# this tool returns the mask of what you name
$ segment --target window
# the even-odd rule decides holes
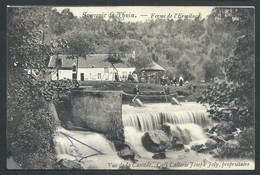
[[[73,65],[72,67],[72,71],[75,72],[76,72],[76,65]]]
[[[123,71],[123,78],[127,78],[127,72],[125,71]]]
[[[81,79],[80,77],[81,81],[84,81],[84,73],[81,73],[80,75]]]
[[[126,81],[128,76],[127,72],[125,71],[121,72],[123,73],[122,78],[122,79]]]
[[[98,79],[101,79],[101,73],[98,73]]]
[[[62,66],[62,60],[61,59],[57,59],[56,62],[56,67],[61,68]]]
[[[73,80],[77,80],[77,74],[76,73],[72,73],[72,78]]]

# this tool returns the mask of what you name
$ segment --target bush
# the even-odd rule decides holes
[[[214,157],[223,158],[237,158],[241,156],[238,156],[242,153],[241,152],[238,145],[234,144],[226,144],[220,148],[217,149],[217,153],[219,153]]]
[[[224,158],[254,158],[255,153],[254,149],[255,150],[254,138],[255,138],[254,130],[251,126],[250,128],[247,128],[238,135],[237,138],[238,144],[233,144],[227,143],[222,147],[218,149],[218,155],[215,157]]]
[[[254,128],[250,127],[251,128],[246,128],[244,131],[239,134],[237,139],[239,143],[241,152],[241,157],[243,157],[254,158],[255,152],[254,154],[255,150],[255,132]]]
[[[54,130],[56,126],[54,118],[49,112],[48,107],[48,102],[47,102],[41,87],[36,80],[28,75],[23,76],[21,75],[13,79],[11,74],[9,77],[7,96],[7,149],[11,151],[14,159],[25,169],[34,169],[51,168],[55,161],[55,157],[53,139]]]

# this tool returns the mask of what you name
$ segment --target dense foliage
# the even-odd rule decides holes
[[[255,57],[254,48],[254,9],[216,9],[212,15],[215,15],[215,18],[219,20],[219,25],[223,25],[227,26],[233,24],[234,34],[237,38],[236,44],[230,55],[224,60],[223,65],[226,77],[224,80],[216,80],[215,83],[208,87],[207,89],[199,99],[199,101],[203,103],[205,102],[210,104],[211,109],[209,110],[214,120],[233,122],[238,129],[239,127],[242,131],[238,140],[240,147],[224,148],[222,154],[228,156],[224,153],[235,153],[229,156],[244,156],[253,157],[254,139],[253,141],[254,133],[254,82],[255,78],[254,71],[254,61]],[[228,24],[224,23],[229,20]]]
[[[223,65],[225,71],[226,79],[224,80],[216,80],[214,84],[207,89],[201,99],[198,99],[202,102],[208,102],[211,106],[213,110],[210,112],[218,114],[216,116],[219,120],[232,121],[240,128],[252,126],[254,122],[254,63],[254,31],[251,29],[254,29],[254,22],[252,19],[253,15],[253,9],[231,9],[225,10],[217,9],[218,13],[224,13],[226,14],[223,20],[232,17],[236,27],[235,31],[238,38],[235,47],[232,52],[228,58],[224,60]],[[231,109],[227,111],[223,109],[221,113],[221,108],[226,108]],[[244,28],[249,28],[252,30],[244,30]],[[248,21],[244,24],[243,21]]]
[[[68,41],[69,48],[63,52],[74,56],[73,58],[87,54],[100,53],[110,53],[110,59],[115,54],[132,54],[135,50],[135,58],[128,61],[128,63],[140,69],[148,66],[153,61],[157,62],[166,69],[169,77],[178,76],[183,75],[185,80],[194,80],[199,81],[206,78],[206,81],[212,81],[217,76],[223,76],[223,69],[220,65],[224,58],[228,57],[232,49],[235,45],[236,33],[230,29],[235,27],[235,24],[231,23],[226,24],[225,20],[221,24],[215,18],[213,12],[206,20],[199,16],[195,18],[182,18],[175,20],[167,20],[159,19],[142,22],[126,22],[116,16],[112,16],[107,20],[101,17],[96,17],[85,15],[79,18],[75,17],[67,8],[60,12],[55,9],[51,9],[45,19],[48,24],[44,29],[45,35],[45,43],[49,43],[59,37]]]
[[[49,100],[48,94],[43,94],[42,92],[49,92],[44,90],[43,91],[38,87],[42,87],[43,84],[39,84],[32,76],[28,75],[27,77],[20,77],[10,78],[13,82],[8,84],[8,93],[7,104],[8,108],[7,117],[7,131],[8,135],[7,142],[7,149],[11,151],[14,158],[17,162],[21,164],[23,168],[28,168],[32,169],[36,168],[51,168],[55,161],[53,154],[54,154],[52,138],[52,135],[54,131],[55,122],[52,115],[49,113],[48,106],[48,102],[42,97],[46,96]]]
[[[46,57],[48,53],[46,55],[46,48],[42,41],[42,33],[40,32],[45,22],[45,17],[50,9],[46,8],[28,8],[8,8],[8,55],[7,100],[7,149],[12,152],[14,159],[24,168],[30,168],[34,169],[45,168],[52,168],[55,163],[53,142],[52,141],[52,137],[55,127],[55,122],[53,117],[48,110],[49,102],[52,98],[52,92],[47,83],[42,79],[46,73],[45,69]],[[36,74],[34,70],[37,70]]]

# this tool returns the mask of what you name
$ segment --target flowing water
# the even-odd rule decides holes
[[[182,103],[181,107],[180,105],[162,104],[148,104],[144,107],[136,108],[127,105],[123,107],[123,122],[124,126],[130,126],[139,129],[143,131],[148,131],[162,128],[161,127],[161,124],[166,123],[171,123],[177,125],[184,124],[188,124],[190,123],[198,125],[202,127],[210,126],[210,128],[213,124],[206,111],[204,107],[195,103]]]
[[[137,156],[138,162],[134,163],[119,158],[113,145],[104,135],[92,132],[74,131],[68,131],[62,128],[58,128],[54,141],[55,142],[58,159],[65,158],[72,160],[79,161],[85,169],[117,169],[123,165],[128,166],[132,169],[158,169],[165,167],[168,169],[215,169],[218,164],[212,164],[219,162],[219,167],[222,162],[220,162],[208,154],[199,154],[191,150],[187,152],[183,150],[179,151],[168,150],[166,153],[166,159],[156,160],[152,158],[154,154],[145,150],[142,144],[141,139],[145,132],[160,129],[163,124],[170,126],[170,132],[179,135],[179,136],[183,142],[188,141],[184,148],[190,148],[192,144],[204,144],[207,139],[203,130],[204,127],[212,127],[213,123],[210,118],[209,118],[205,107],[196,103],[188,102],[181,105],[161,104],[147,104],[143,107],[134,107],[127,105],[123,105],[122,110],[122,116],[124,127],[125,140],[135,152]],[[237,160],[228,160],[226,161],[237,162]],[[249,168],[255,165],[252,162]],[[241,167],[233,167],[233,169],[238,169]],[[210,167],[203,166],[205,165]]]
[[[77,131],[68,131],[61,127],[57,129],[54,139],[55,148],[57,153],[57,159],[65,159],[74,160],[78,162],[81,162],[83,167],[89,169],[97,169],[109,168],[109,164],[111,159],[112,161],[119,163],[123,160],[119,158],[113,144],[103,135],[98,133],[93,132]]]

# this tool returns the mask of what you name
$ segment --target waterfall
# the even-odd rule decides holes
[[[198,125],[190,123],[188,124],[181,124],[175,125],[177,124],[171,124],[167,123],[170,127],[171,133],[178,136],[179,137],[181,142],[184,143],[186,148],[190,148],[192,144],[200,144],[205,143],[205,142],[207,138],[204,133],[201,127]],[[141,139],[144,136],[145,132],[133,127],[128,126],[124,128],[125,138],[126,141],[131,147],[134,150],[144,159],[150,159],[152,160],[153,153],[147,151],[143,146]],[[175,154],[177,154],[176,151]]]
[[[191,123],[196,124],[202,127],[208,126],[212,126],[212,121],[208,116],[207,112],[202,110],[194,110],[190,111],[181,111],[161,112],[150,112],[134,114],[125,114],[123,117],[123,122],[124,126],[130,126],[136,128],[137,128],[142,131],[148,131],[152,130],[159,129],[161,128],[161,124],[167,123],[178,124],[186,124]]]
[[[151,159],[153,153],[147,151],[143,146],[141,139],[144,134],[144,132],[132,127],[124,127],[124,132],[126,143],[134,150],[143,158],[147,159]]]
[[[190,145],[190,143],[195,143],[193,142],[200,143],[204,143],[207,138],[201,127],[201,126],[192,123],[186,124],[181,124],[175,125],[177,124],[171,124],[167,123],[168,126],[170,126],[170,131],[172,134],[173,135],[177,136],[180,140],[180,141],[186,145]]]
[[[151,153],[145,150],[142,144],[141,139],[145,132],[154,130],[158,129],[162,129],[162,125],[167,125],[172,136],[178,137],[181,142],[188,148],[193,144],[200,144],[205,143],[207,138],[202,128],[208,126],[210,127],[214,125],[210,117],[209,118],[205,108],[201,105],[194,103],[182,103],[182,106],[178,106],[169,104],[149,104],[144,107],[136,108],[127,106],[123,106],[123,114],[122,118],[124,127],[125,137],[126,142],[143,157],[147,158],[151,158]]]
[[[185,148],[191,149],[191,146],[197,144],[203,144],[206,142],[207,138],[202,128],[206,126],[213,126],[212,120],[209,118],[205,108],[199,104],[188,102],[190,103],[182,103],[182,105],[160,104],[147,104],[143,107],[138,108],[127,105],[122,105],[122,119],[124,127],[124,131],[125,141],[135,153],[135,157],[138,161],[137,163],[133,164],[129,161],[124,160],[117,155],[117,152],[112,142],[110,141],[102,134],[87,131],[69,131],[61,127],[57,128],[56,133],[54,136],[54,142],[58,160],[59,159],[67,159],[72,160],[82,165],[84,169],[117,169],[122,165],[128,165],[132,169],[158,169],[158,167],[146,167],[147,162],[153,162],[155,166],[160,164],[165,165],[171,162],[185,163],[190,162],[202,162],[207,159],[210,162],[215,162],[211,155],[207,154],[199,154],[192,150],[186,152],[188,149],[177,151],[169,147],[166,150],[166,159],[157,160],[153,159],[154,153],[148,151],[143,147],[142,138],[146,132],[162,128],[163,124],[168,137],[178,136],[180,142],[184,144]],[[169,169],[188,169],[185,167],[169,167]]]
[[[94,155],[115,155],[116,153],[113,143],[106,139],[106,137],[101,134],[96,133],[92,132],[76,131],[70,131],[66,130],[63,128],[58,128],[55,135],[54,140],[55,148],[57,155],[58,158],[63,158],[80,160],[81,158]]]

